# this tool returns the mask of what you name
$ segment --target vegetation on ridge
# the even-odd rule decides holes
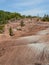
[[[0,24],[5,24],[9,22],[7,21],[14,18],[18,19],[22,18],[21,14],[17,13],[6,12],[1,10],[0,11]]]
[[[9,12],[5,12],[7,11],[0,10],[0,24],[4,24],[8,23],[8,20],[10,20],[14,18],[16,19],[27,18],[41,18],[39,16],[35,16],[27,15],[29,16],[22,15],[19,13],[13,12],[15,13]],[[45,15],[42,17],[42,21],[49,21],[49,15]]]

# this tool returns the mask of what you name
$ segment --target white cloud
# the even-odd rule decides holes
[[[49,12],[48,9],[48,5],[46,4],[47,5],[43,4],[46,3],[46,0],[19,0],[21,1],[18,0],[20,2],[15,2],[17,0],[15,0],[14,1],[14,3],[10,4],[9,7],[10,9],[10,7],[15,10],[19,12],[24,15],[40,15],[41,16],[48,13]],[[39,5],[39,6],[38,7],[38,5]],[[30,9],[30,10],[29,11],[29,9]]]
[[[38,9],[26,10],[22,12],[19,12],[23,15],[38,15],[43,16],[43,15],[48,13],[49,10],[45,10],[37,8]]]

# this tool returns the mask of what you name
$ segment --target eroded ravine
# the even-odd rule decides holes
[[[12,42],[11,43],[7,43],[3,45],[4,48],[5,48],[6,51],[5,52],[5,54],[2,57],[0,57],[0,65],[28,65],[29,64],[29,65],[33,65],[37,63],[40,63],[40,64],[46,64],[46,63],[49,63],[49,58],[48,57],[49,57],[49,44],[46,44],[46,43],[38,43],[37,41],[36,43],[33,43],[33,40],[32,41],[30,39],[34,37],[32,37],[29,39],[29,37],[23,39],[22,38],[18,39],[18,41],[16,41],[12,43]],[[23,43],[21,44],[20,41],[22,42],[23,41]],[[19,41],[19,45],[17,45],[18,44],[18,41]],[[27,43],[28,40],[29,44]],[[24,45],[23,43],[25,43]],[[26,40],[26,43],[25,40]],[[21,40],[19,41],[19,40]],[[31,43],[30,42],[31,42]],[[9,45],[8,44],[9,44]],[[2,45],[1,45],[2,46]]]
[[[49,62],[49,43],[48,45],[49,41],[45,42],[44,36],[45,38],[46,36],[46,41],[47,39],[46,34],[42,35],[43,34],[39,34],[37,35],[29,36],[23,37],[16,39],[12,39],[0,42],[0,51],[2,51],[0,54],[2,54],[0,57],[0,65],[34,65],[38,64],[43,65],[47,65]],[[48,32],[48,31],[47,30],[47,32]]]

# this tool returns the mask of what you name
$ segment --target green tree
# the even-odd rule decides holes
[[[49,21],[49,15],[44,15],[42,19],[42,21]]]
[[[19,13],[13,12],[15,13],[9,12],[5,12],[7,11],[0,10],[0,21],[1,23],[0,24],[4,24],[8,23],[7,20],[10,20],[14,18],[19,19],[23,18],[21,17],[23,16]]]

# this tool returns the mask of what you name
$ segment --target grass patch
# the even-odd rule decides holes
[[[4,31],[4,25],[0,25],[0,33],[3,33]]]

